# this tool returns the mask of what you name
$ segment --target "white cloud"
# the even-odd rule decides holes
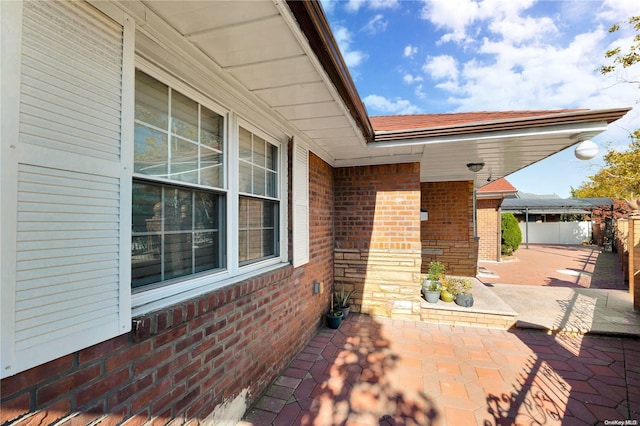
[[[632,16],[638,15],[639,11],[638,0],[604,0],[599,17],[606,21],[610,21],[611,24],[621,20],[626,20]]]
[[[365,5],[370,9],[375,9],[373,10],[382,9],[387,9],[394,8],[398,6],[399,0],[349,0],[345,6],[345,9],[350,12],[356,12]]]
[[[415,114],[420,112],[420,109],[409,101],[404,99],[400,99],[390,100],[382,96],[376,95],[368,95],[363,100],[368,110],[374,113],[371,115],[383,114],[387,115],[402,114]]]
[[[418,51],[418,48],[414,46],[410,45],[406,45],[404,49],[403,55],[410,58],[416,55]]]
[[[419,76],[415,76],[411,74],[405,74],[403,77],[403,81],[407,84],[414,84],[414,83],[423,81],[423,78]]]
[[[434,80],[441,80],[445,79],[454,81],[458,79],[459,72],[457,60],[453,57],[449,55],[441,55],[433,57],[429,57],[421,69],[426,73]]]
[[[362,63],[367,57],[366,53],[358,50],[351,50],[352,36],[346,27],[336,26],[333,32],[334,37],[338,45],[346,64],[350,69],[356,67]]]
[[[383,18],[385,17],[381,14],[377,14],[366,24],[363,30],[371,34],[375,34],[377,33],[386,31],[388,25],[388,21]]]
[[[422,19],[428,20],[438,28],[450,31],[441,37],[441,42],[451,41],[464,44],[473,42],[479,29],[474,27],[486,21],[491,23],[495,31],[500,31],[509,26],[515,29],[514,18],[519,16],[522,11],[532,6],[535,0],[484,0],[480,1],[468,0],[451,0],[447,1],[435,0],[422,0],[424,5],[421,11]],[[533,25],[533,28],[520,26],[517,31],[521,36],[538,30],[537,26],[542,24],[543,29],[547,26],[548,22],[539,23],[539,21],[529,17],[527,25]]]

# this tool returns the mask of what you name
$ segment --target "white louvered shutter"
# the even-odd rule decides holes
[[[2,310],[10,310],[14,321],[2,323],[2,377],[8,376],[127,332],[131,328],[130,284],[130,214],[131,176],[127,166],[131,158],[122,143],[128,121],[122,116],[131,112],[127,104],[133,86],[126,80],[133,72],[132,24],[115,22],[84,2],[23,2],[18,147],[15,186],[15,262],[10,264],[12,281],[3,284]]]
[[[293,182],[292,180],[293,191],[293,266],[296,267],[303,265],[309,262],[309,151],[305,147],[294,141],[293,150]]]

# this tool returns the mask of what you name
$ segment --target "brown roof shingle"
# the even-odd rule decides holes
[[[493,181],[485,185],[476,192],[481,193],[489,193],[506,192],[510,192],[514,193],[518,191],[513,185],[504,178],[500,178]]]
[[[369,118],[375,131],[392,131],[414,129],[424,129],[434,127],[452,126],[464,124],[491,122],[544,116],[570,112],[581,111],[580,109],[564,109],[560,110],[498,111],[467,112],[457,113],[425,114],[405,115],[373,116]]]

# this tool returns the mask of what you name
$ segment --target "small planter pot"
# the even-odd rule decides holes
[[[440,298],[441,292],[440,290],[432,291],[427,290],[423,289],[422,291],[423,295],[427,302],[432,303],[437,303]]]
[[[341,311],[334,311],[333,313],[329,311],[326,315],[326,322],[328,327],[332,329],[337,329],[340,327],[343,317],[343,315]]]
[[[339,308],[342,313],[342,320],[344,320],[348,317],[350,310],[350,306],[346,306],[348,307],[343,307]]]
[[[469,307],[473,306],[474,301],[473,296],[472,294],[464,295],[460,294],[455,297],[455,303],[461,306],[465,307]]]
[[[440,299],[448,303],[453,302],[455,296],[448,291],[443,289],[440,293]]]

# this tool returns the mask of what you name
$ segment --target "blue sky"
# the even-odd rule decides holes
[[[569,197],[571,187],[577,187],[598,170],[606,148],[625,149],[629,142],[628,134],[640,126],[640,86],[623,81],[640,81],[640,64],[610,76],[602,76],[597,69],[606,62],[604,51],[614,46],[629,47],[634,34],[627,28],[611,35],[607,30],[612,24],[640,13],[639,0],[572,1],[495,0],[323,0],[322,4],[353,79],[370,115],[374,115],[579,108],[601,109],[627,106],[635,108],[594,140],[600,148],[600,154],[593,160],[585,162],[575,159],[572,147],[506,178],[520,191]]]

